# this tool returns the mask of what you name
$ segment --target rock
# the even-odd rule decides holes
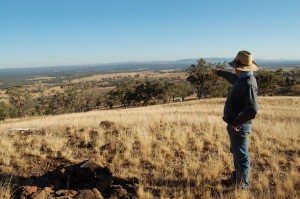
[[[29,198],[34,199],[42,199],[46,198],[61,199],[73,198],[82,199],[103,199],[104,197],[111,198],[137,198],[136,188],[136,184],[138,184],[138,179],[134,178],[130,178],[124,179],[113,176],[112,173],[108,167],[102,167],[92,161],[87,160],[75,165],[68,165],[64,164],[58,167],[53,171],[48,172],[42,176],[34,176],[27,178],[21,178],[20,185],[21,183],[25,186],[20,186],[14,193],[14,198],[27,199]],[[30,184],[23,184],[28,183]]]
[[[76,177],[80,179],[83,182],[85,182],[92,179],[96,178],[96,175],[95,170],[99,168],[99,166],[95,163],[91,161],[86,161],[79,164],[74,167],[75,171],[75,173]]]
[[[98,181],[95,186],[97,189],[98,190],[102,193],[104,193],[106,189],[110,187],[112,183],[112,177],[111,179],[109,178],[105,179],[103,179]]]
[[[72,195],[70,196],[75,197],[77,193],[77,191],[73,190],[69,190],[69,195]]]
[[[69,176],[69,177],[68,181],[64,183],[65,186],[63,187],[71,189],[76,189],[83,188],[83,186],[86,182],[87,181],[83,181],[77,178],[74,173],[70,173]]]
[[[91,187],[92,189],[96,183],[96,188],[102,193],[108,187],[112,184],[112,178],[113,180],[112,174],[108,167],[102,167],[91,161],[87,161],[80,163],[75,169],[75,173],[77,177],[81,180],[81,183],[85,183],[87,185],[86,181],[90,183],[89,185],[93,187]],[[93,183],[95,184],[91,184],[91,183]]]
[[[112,198],[123,198],[129,195],[128,193],[122,186],[118,185],[115,185],[111,186],[111,187],[109,192],[111,197]]]
[[[118,132],[116,123],[114,122],[107,121],[103,121],[100,123],[100,127],[102,127],[108,135],[117,136],[118,136],[119,132]]]
[[[96,198],[100,199],[104,199],[102,195],[98,190],[99,189],[93,188],[92,190]]]
[[[37,186],[23,186],[22,188],[24,194],[25,192],[25,195],[30,195],[36,192],[37,192],[38,189]]]
[[[77,194],[76,199],[103,199],[103,198],[101,194],[102,193],[96,193],[95,195],[94,191],[90,190],[81,190],[78,192],[78,196]]]
[[[116,123],[114,122],[107,121],[103,121],[100,123],[100,127],[101,127],[105,130],[111,130],[109,131],[116,130]]]
[[[104,193],[106,189],[110,187],[113,181],[113,177],[111,172],[108,167],[105,167],[100,170],[100,169],[96,171],[97,177],[97,182],[95,186],[101,193]]]
[[[87,160],[75,165],[68,166],[63,168],[58,168],[52,172],[49,173],[49,180],[54,187],[55,190],[62,190],[67,188],[70,189],[79,190],[90,189],[94,188],[96,183],[100,181],[102,182],[101,186],[102,188],[98,191],[104,190],[111,185],[112,181],[112,174],[108,167],[102,167],[92,161]]]
[[[31,196],[31,199],[47,199],[48,197],[47,193],[43,190],[40,190],[36,192]]]
[[[45,187],[43,190],[48,194],[53,193],[54,193],[53,187]]]
[[[138,194],[136,192],[136,185],[139,184],[139,180],[136,178],[132,178],[124,179],[116,177],[114,177],[114,185],[121,185],[123,188],[124,189],[129,193],[134,195]]]
[[[77,193],[75,190],[59,190],[54,193],[58,196],[66,196],[75,197]]]

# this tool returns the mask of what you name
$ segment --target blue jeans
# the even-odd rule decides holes
[[[234,162],[235,172],[233,172],[233,180],[235,180],[236,184],[241,184],[243,189],[247,190],[249,184],[250,166],[250,159],[248,149],[248,137],[251,131],[252,125],[253,124],[244,124],[240,126],[239,125],[240,129],[239,131],[234,131],[231,125],[227,125],[227,129],[230,139],[230,149],[233,154],[233,158]]]

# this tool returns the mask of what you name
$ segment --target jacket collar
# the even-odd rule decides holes
[[[243,72],[239,74],[238,78],[245,78],[250,76],[254,74],[253,73],[252,71],[248,72]]]

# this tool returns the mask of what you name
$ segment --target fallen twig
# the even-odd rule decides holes
[[[13,131],[17,131],[21,133],[24,133],[26,131],[31,131],[36,129],[34,128],[11,128],[13,129],[8,129],[2,133],[4,134],[4,135],[8,133],[9,132]]]

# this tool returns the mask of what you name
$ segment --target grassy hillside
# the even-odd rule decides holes
[[[5,177],[0,184],[0,198],[9,198],[14,186],[6,183],[10,178],[42,175],[62,163],[77,163],[87,159],[92,160],[100,165],[108,166],[115,176],[126,178],[135,177],[139,179],[138,194],[140,198],[238,198],[294,198],[300,194],[300,97],[260,97],[259,102],[259,113],[254,121],[254,127],[250,137],[250,153],[252,169],[250,178],[251,187],[248,193],[231,190],[220,185],[221,179],[228,178],[233,167],[232,156],[229,150],[229,140],[226,130],[226,125],[221,118],[225,99],[207,99],[173,104],[127,109],[95,111],[84,113],[9,120],[0,123],[1,138],[0,143],[0,167],[1,175]],[[105,128],[100,126],[101,121],[115,122],[115,126]],[[13,129],[18,128],[31,128],[34,130],[21,132]]]

